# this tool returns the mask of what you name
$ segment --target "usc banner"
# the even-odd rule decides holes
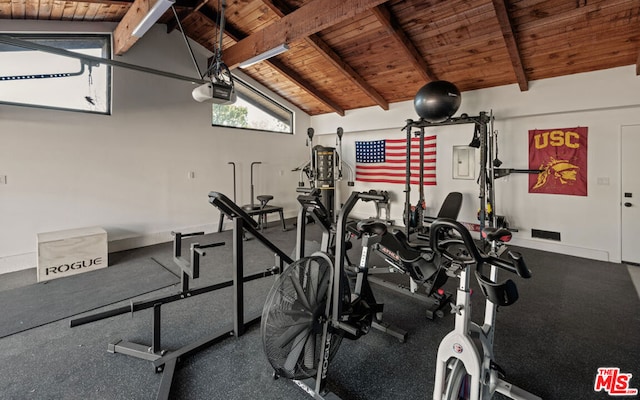
[[[530,174],[529,179],[529,193],[564,194],[568,195],[587,196],[587,127],[578,127],[547,130],[529,130],[529,169],[538,169],[542,171],[538,174]]]

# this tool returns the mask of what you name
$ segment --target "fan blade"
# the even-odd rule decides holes
[[[318,263],[314,263],[309,266],[309,278],[307,290],[308,295],[311,306],[315,306],[317,302],[317,294],[319,274],[320,265]]]
[[[278,312],[295,320],[295,324],[306,323],[311,323],[313,320],[313,314],[306,310],[279,310]]]
[[[290,279],[293,285],[295,290],[298,297],[298,299],[307,310],[312,311],[309,301],[299,281],[292,276],[290,276]]]
[[[305,351],[304,358],[304,364],[305,368],[309,369],[313,369],[315,365],[316,357],[315,352],[316,354],[316,334],[311,334],[308,338],[305,346],[304,353]]]
[[[326,272],[323,276],[318,288],[315,303],[321,302],[321,301],[325,299],[329,285],[329,279],[324,279],[324,275],[328,274],[327,270]]]
[[[310,323],[305,323],[303,324],[297,324],[289,326],[286,331],[281,334],[279,338],[275,341],[275,345],[281,348],[286,346],[303,331],[310,328]]]
[[[294,368],[296,365],[305,346],[307,336],[311,333],[311,329],[306,329],[299,334],[296,338],[293,346],[287,357],[287,358],[283,366],[285,371],[290,371],[295,373]]]

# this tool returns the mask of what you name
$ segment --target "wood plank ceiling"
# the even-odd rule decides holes
[[[640,75],[640,0],[228,0],[222,58],[231,67],[280,43],[289,43],[289,51],[245,69],[247,74],[311,115],[335,112],[341,115],[347,110],[370,106],[388,109],[390,103],[413,99],[419,87],[432,80],[449,80],[462,91],[512,84],[517,84],[521,91],[528,91],[529,81],[636,64],[636,75]],[[120,22],[114,33],[114,51],[120,55],[136,44],[130,33],[155,0],[0,0],[0,33],[3,19],[28,19]],[[216,20],[220,9],[220,0],[177,0],[176,9],[186,35],[214,52],[218,44]],[[169,32],[178,27],[170,10],[158,22],[166,24]]]

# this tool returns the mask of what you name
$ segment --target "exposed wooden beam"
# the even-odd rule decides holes
[[[294,71],[272,57],[271,59],[264,61],[270,66],[275,69],[286,78],[307,92],[334,112],[338,113],[339,115],[344,116],[345,112],[343,108],[338,105],[332,100],[320,92],[307,81]],[[241,32],[231,24],[225,23],[225,33],[233,40],[237,42],[248,36]],[[207,8],[201,8],[198,12],[202,18],[208,19],[210,23],[215,25],[217,20],[217,13]],[[226,64],[226,50],[223,51],[223,57]]]
[[[140,39],[132,35],[134,29],[158,0],[134,0],[129,9],[113,32],[114,54],[119,55],[123,55]],[[197,5],[196,0],[178,0],[175,4],[177,9],[180,7],[192,8]]]
[[[427,82],[436,80],[435,76],[431,73],[427,64],[411,40],[406,34],[388,8],[384,5],[379,5],[371,10],[374,14],[380,23],[384,26],[387,31],[405,53],[408,59],[423,79]]]
[[[262,0],[263,3],[268,7],[277,15],[281,18],[295,10],[287,5],[287,4],[280,0]]]
[[[343,61],[337,53],[325,42],[317,35],[313,35],[306,39],[308,43],[314,47],[318,51],[346,77],[384,110],[389,110],[389,103],[370,85],[347,63]]]
[[[347,63],[343,61],[339,55],[317,34],[312,34],[304,40],[313,47],[341,73],[345,76],[355,85],[380,106],[383,110],[388,110],[389,106],[388,102],[370,85]],[[262,0],[269,8],[281,18],[295,11],[279,0]]]
[[[100,4],[116,5],[121,6],[126,6],[130,5],[135,1],[133,0],[78,0],[77,2],[87,3]]]
[[[149,11],[155,2],[154,0],[135,0],[129,9],[115,29],[113,33],[114,51],[115,55],[122,55],[128,51],[138,40],[140,39],[132,35],[134,29]]]
[[[293,70],[274,58],[273,58],[266,61],[265,62],[289,79],[323,104],[341,116],[345,116],[345,110],[336,103],[321,93]]]
[[[519,23],[518,27],[522,31],[527,31],[531,29],[539,29],[546,28],[548,25],[563,24],[569,25],[583,20],[590,15],[606,12],[606,9],[626,8],[629,4],[630,0],[609,0],[601,2],[590,2],[582,7],[578,7],[559,13],[554,13],[547,15],[543,18],[532,18],[528,20],[528,22]]]
[[[185,8],[182,10],[177,12],[178,16],[181,20],[181,21],[187,18],[194,13],[198,11],[211,0],[200,0],[194,7],[190,8]],[[167,33],[171,33],[175,29],[177,28],[178,24],[174,17],[167,25]],[[176,9],[177,10],[177,6]]]
[[[509,55],[513,67],[517,82],[521,91],[528,91],[528,83],[522,62],[512,25],[510,21],[504,0],[492,0],[496,14]]]
[[[217,26],[219,18],[219,14],[213,9],[206,7],[204,7],[199,9],[196,13],[200,16],[206,19],[211,25]],[[247,35],[239,30],[233,25],[225,21],[225,31],[224,33],[234,41],[237,42],[242,38],[246,37]],[[220,38],[216,37],[216,47]],[[213,53],[213,49],[208,49],[211,50]]]
[[[290,43],[296,40],[302,39],[354,16],[385,2],[387,0],[312,0],[303,6],[263,29],[251,35],[225,50],[225,61],[230,68],[235,68],[242,62],[284,43]]]

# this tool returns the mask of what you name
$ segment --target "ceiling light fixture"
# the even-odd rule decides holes
[[[260,62],[285,52],[285,51],[289,50],[289,45],[285,43],[278,46],[262,53],[243,62],[239,64],[239,68],[246,68]]]
[[[132,32],[132,36],[140,38],[150,29],[175,2],[175,0],[157,0],[153,6],[135,28]]]

